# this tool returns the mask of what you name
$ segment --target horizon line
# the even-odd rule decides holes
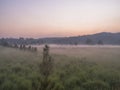
[[[63,38],[67,37],[65,38],[74,37],[84,36],[97,34],[104,33],[108,33],[115,34],[120,33],[120,32],[97,32],[95,33],[88,34],[80,35],[68,36],[53,36],[49,37],[51,36],[47,37],[37,37],[39,38],[31,37],[21,37],[23,36],[17,37],[0,37],[0,39],[5,38],[6,39],[7,38],[20,39],[18,38],[31,39],[39,39],[52,38]]]

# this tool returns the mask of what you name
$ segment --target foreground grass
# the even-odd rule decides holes
[[[54,71],[50,77],[49,76],[50,84],[49,88],[50,87],[54,86],[55,87],[51,90],[119,90],[120,88],[120,57],[119,48],[69,48],[65,48],[61,49],[57,48],[51,48],[51,52],[53,57],[54,57]],[[39,69],[39,65],[42,59],[42,55],[41,51],[34,53],[26,51],[22,51],[18,49],[0,47],[0,90],[38,90],[41,84],[42,78]]]

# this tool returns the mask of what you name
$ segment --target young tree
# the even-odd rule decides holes
[[[46,45],[45,46],[43,49],[43,60],[40,66],[40,70],[43,78],[43,80],[41,84],[40,90],[49,90],[48,87],[49,87],[49,83],[50,83],[48,79],[51,74],[53,70],[53,60],[49,53],[49,47],[50,46]]]

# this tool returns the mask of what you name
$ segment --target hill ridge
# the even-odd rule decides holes
[[[100,45],[104,44],[107,45],[105,44],[110,45],[120,45],[120,32],[115,33],[109,32],[102,32],[93,34],[79,36],[65,37],[52,37],[48,38],[50,37],[42,38],[35,39],[33,38],[18,38],[20,39],[12,38],[3,38],[8,42],[14,44],[14,43],[19,44],[68,44],[72,45],[85,44],[93,45],[98,44],[102,44]],[[2,40],[1,38],[0,41]]]

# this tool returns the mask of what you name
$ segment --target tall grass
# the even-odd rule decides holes
[[[111,88],[115,88],[112,90],[119,90],[120,82],[120,52],[119,54],[120,49],[119,47],[115,48],[101,47],[71,47],[58,47],[51,47],[50,50],[51,55],[54,59],[55,64],[54,65],[54,71],[49,78],[50,82],[51,80],[50,86],[55,85],[54,89],[51,90],[101,90],[111,90]],[[18,49],[9,48],[3,47],[0,46],[0,90],[38,90],[41,84],[42,79],[41,74],[39,70],[39,66],[42,60],[42,48],[39,48],[39,51],[36,53],[34,53],[26,51],[22,51]]]

